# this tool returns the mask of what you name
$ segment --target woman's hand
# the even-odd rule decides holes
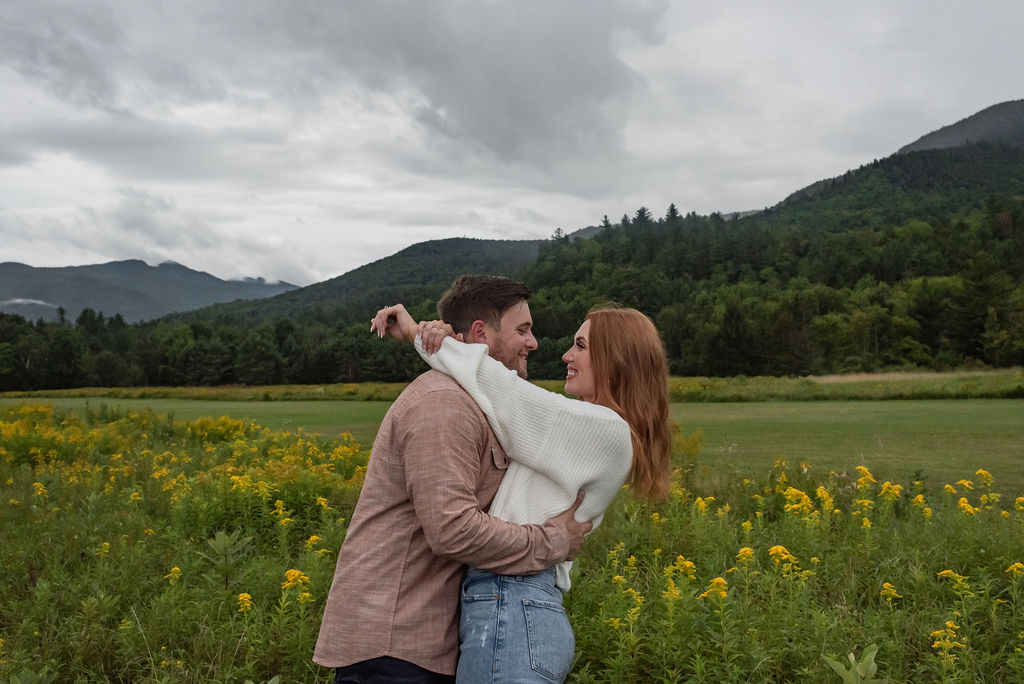
[[[456,334],[451,326],[440,319],[432,321],[421,321],[418,325],[418,332],[421,337],[421,341],[424,351],[428,354],[433,354],[439,349],[445,337],[452,337],[457,340],[462,341],[464,336],[460,333]]]
[[[371,321],[371,332],[377,332],[378,336],[382,338],[386,335],[390,335],[401,341],[413,342],[417,333],[417,324],[401,303],[380,309]]]

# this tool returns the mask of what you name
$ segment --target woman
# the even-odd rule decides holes
[[[488,356],[486,345],[459,343],[450,326],[439,321],[415,323],[401,304],[378,311],[370,330],[415,342],[418,351],[431,367],[451,375],[476,400],[511,461],[488,513],[519,524],[540,523],[568,508],[581,488],[586,495],[575,517],[598,525],[608,505],[626,481],[632,494],[658,500],[668,492],[670,471],[670,435],[668,413],[667,370],[663,346],[651,320],[635,309],[605,308],[590,311],[574,337],[574,343],[562,358],[567,365],[565,391],[584,401],[578,401],[538,388]],[[573,662],[574,637],[562,604],[562,594],[570,588],[568,560],[535,576],[505,576],[473,568],[467,569],[461,596],[459,682],[520,681],[561,682]]]

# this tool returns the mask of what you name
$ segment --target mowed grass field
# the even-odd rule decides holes
[[[1024,401],[1015,399],[974,399],[966,400],[787,401],[720,403],[674,403],[671,414],[686,436],[698,431],[704,436],[692,467],[739,474],[757,474],[769,470],[779,456],[795,465],[805,463],[816,472],[852,472],[857,465],[865,465],[880,478],[907,483],[920,478],[934,485],[971,476],[980,467],[991,472],[1001,492],[1024,494]],[[59,397],[31,399],[67,409],[107,406],[129,411],[150,408],[157,414],[173,414],[176,420],[194,420],[203,416],[247,418],[276,431],[302,431],[334,437],[346,432],[368,449],[391,402],[385,401],[249,401]],[[0,404],[19,404],[26,399],[3,398]]]

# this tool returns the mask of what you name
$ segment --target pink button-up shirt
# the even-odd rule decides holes
[[[568,538],[564,525],[516,525],[486,515],[509,461],[476,403],[451,377],[431,370],[410,384],[387,412],[373,446],[362,490],[339,557],[313,660],[332,668],[387,655],[444,674],[455,674],[458,651],[459,588],[464,564],[505,574],[533,574],[567,558]]]

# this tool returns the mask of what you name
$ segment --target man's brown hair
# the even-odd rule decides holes
[[[468,333],[473,321],[482,320],[495,330],[499,329],[502,316],[513,305],[530,298],[531,293],[524,283],[499,276],[475,275],[464,275],[456,279],[438,302],[437,309],[441,319],[450,324],[457,333]]]

